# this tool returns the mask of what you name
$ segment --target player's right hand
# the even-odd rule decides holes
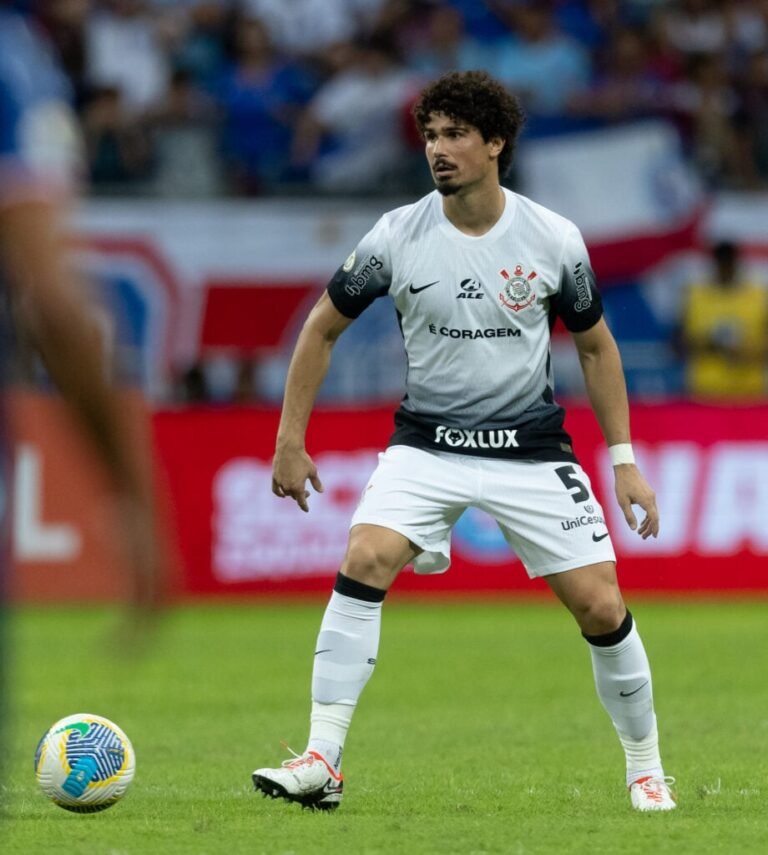
[[[317,468],[306,450],[302,449],[281,450],[276,452],[273,462],[272,490],[275,495],[282,498],[289,497],[295,500],[302,511],[309,512],[309,507],[307,501],[310,495],[306,483],[308,479],[316,492],[323,493],[323,486],[318,475]]]

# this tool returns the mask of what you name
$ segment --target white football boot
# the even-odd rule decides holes
[[[252,777],[255,788],[266,796],[297,802],[304,807],[312,809],[331,810],[336,809],[340,804],[343,792],[343,776],[335,771],[322,755],[315,751],[310,750],[301,755],[293,753],[295,758],[284,761],[280,768],[262,768],[254,771]]]
[[[676,781],[671,777],[661,777],[647,776],[638,779],[629,786],[630,795],[633,808],[639,811],[668,811],[677,808],[676,799],[671,787]]]

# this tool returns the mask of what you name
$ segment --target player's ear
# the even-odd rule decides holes
[[[495,159],[498,158],[504,148],[507,141],[500,137],[492,137],[488,143],[490,157]]]

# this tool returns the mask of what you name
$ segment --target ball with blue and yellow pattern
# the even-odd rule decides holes
[[[37,780],[44,794],[60,807],[74,812],[89,813],[101,811],[113,805],[125,795],[135,773],[135,754],[130,741],[122,729],[110,720],[98,715],[83,713],[68,716],[56,722],[42,737],[35,752],[35,769]]]

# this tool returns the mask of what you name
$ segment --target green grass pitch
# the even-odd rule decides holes
[[[617,853],[765,853],[768,847],[768,602],[634,602],[632,606],[652,662],[666,771],[678,778],[679,810],[667,815],[633,814],[623,783],[623,757],[608,718],[595,697],[588,653],[574,623],[562,608],[544,601],[436,603],[408,601],[394,593],[386,604],[378,668],[360,703],[345,754],[346,796],[335,813],[314,813],[254,794],[249,777],[254,766],[277,764],[285,757],[281,739],[300,752],[306,741],[312,650],[324,603],[259,602],[250,604],[185,606],[170,612],[142,657],[109,657],[104,643],[115,615],[95,608],[23,609],[11,618],[11,727],[6,746],[0,850],[6,855],[199,855],[359,853]],[[137,752],[137,775],[125,800],[97,815],[73,815],[54,806],[39,793],[32,770],[36,741],[54,720],[74,712],[95,712],[113,719],[127,731]]]

